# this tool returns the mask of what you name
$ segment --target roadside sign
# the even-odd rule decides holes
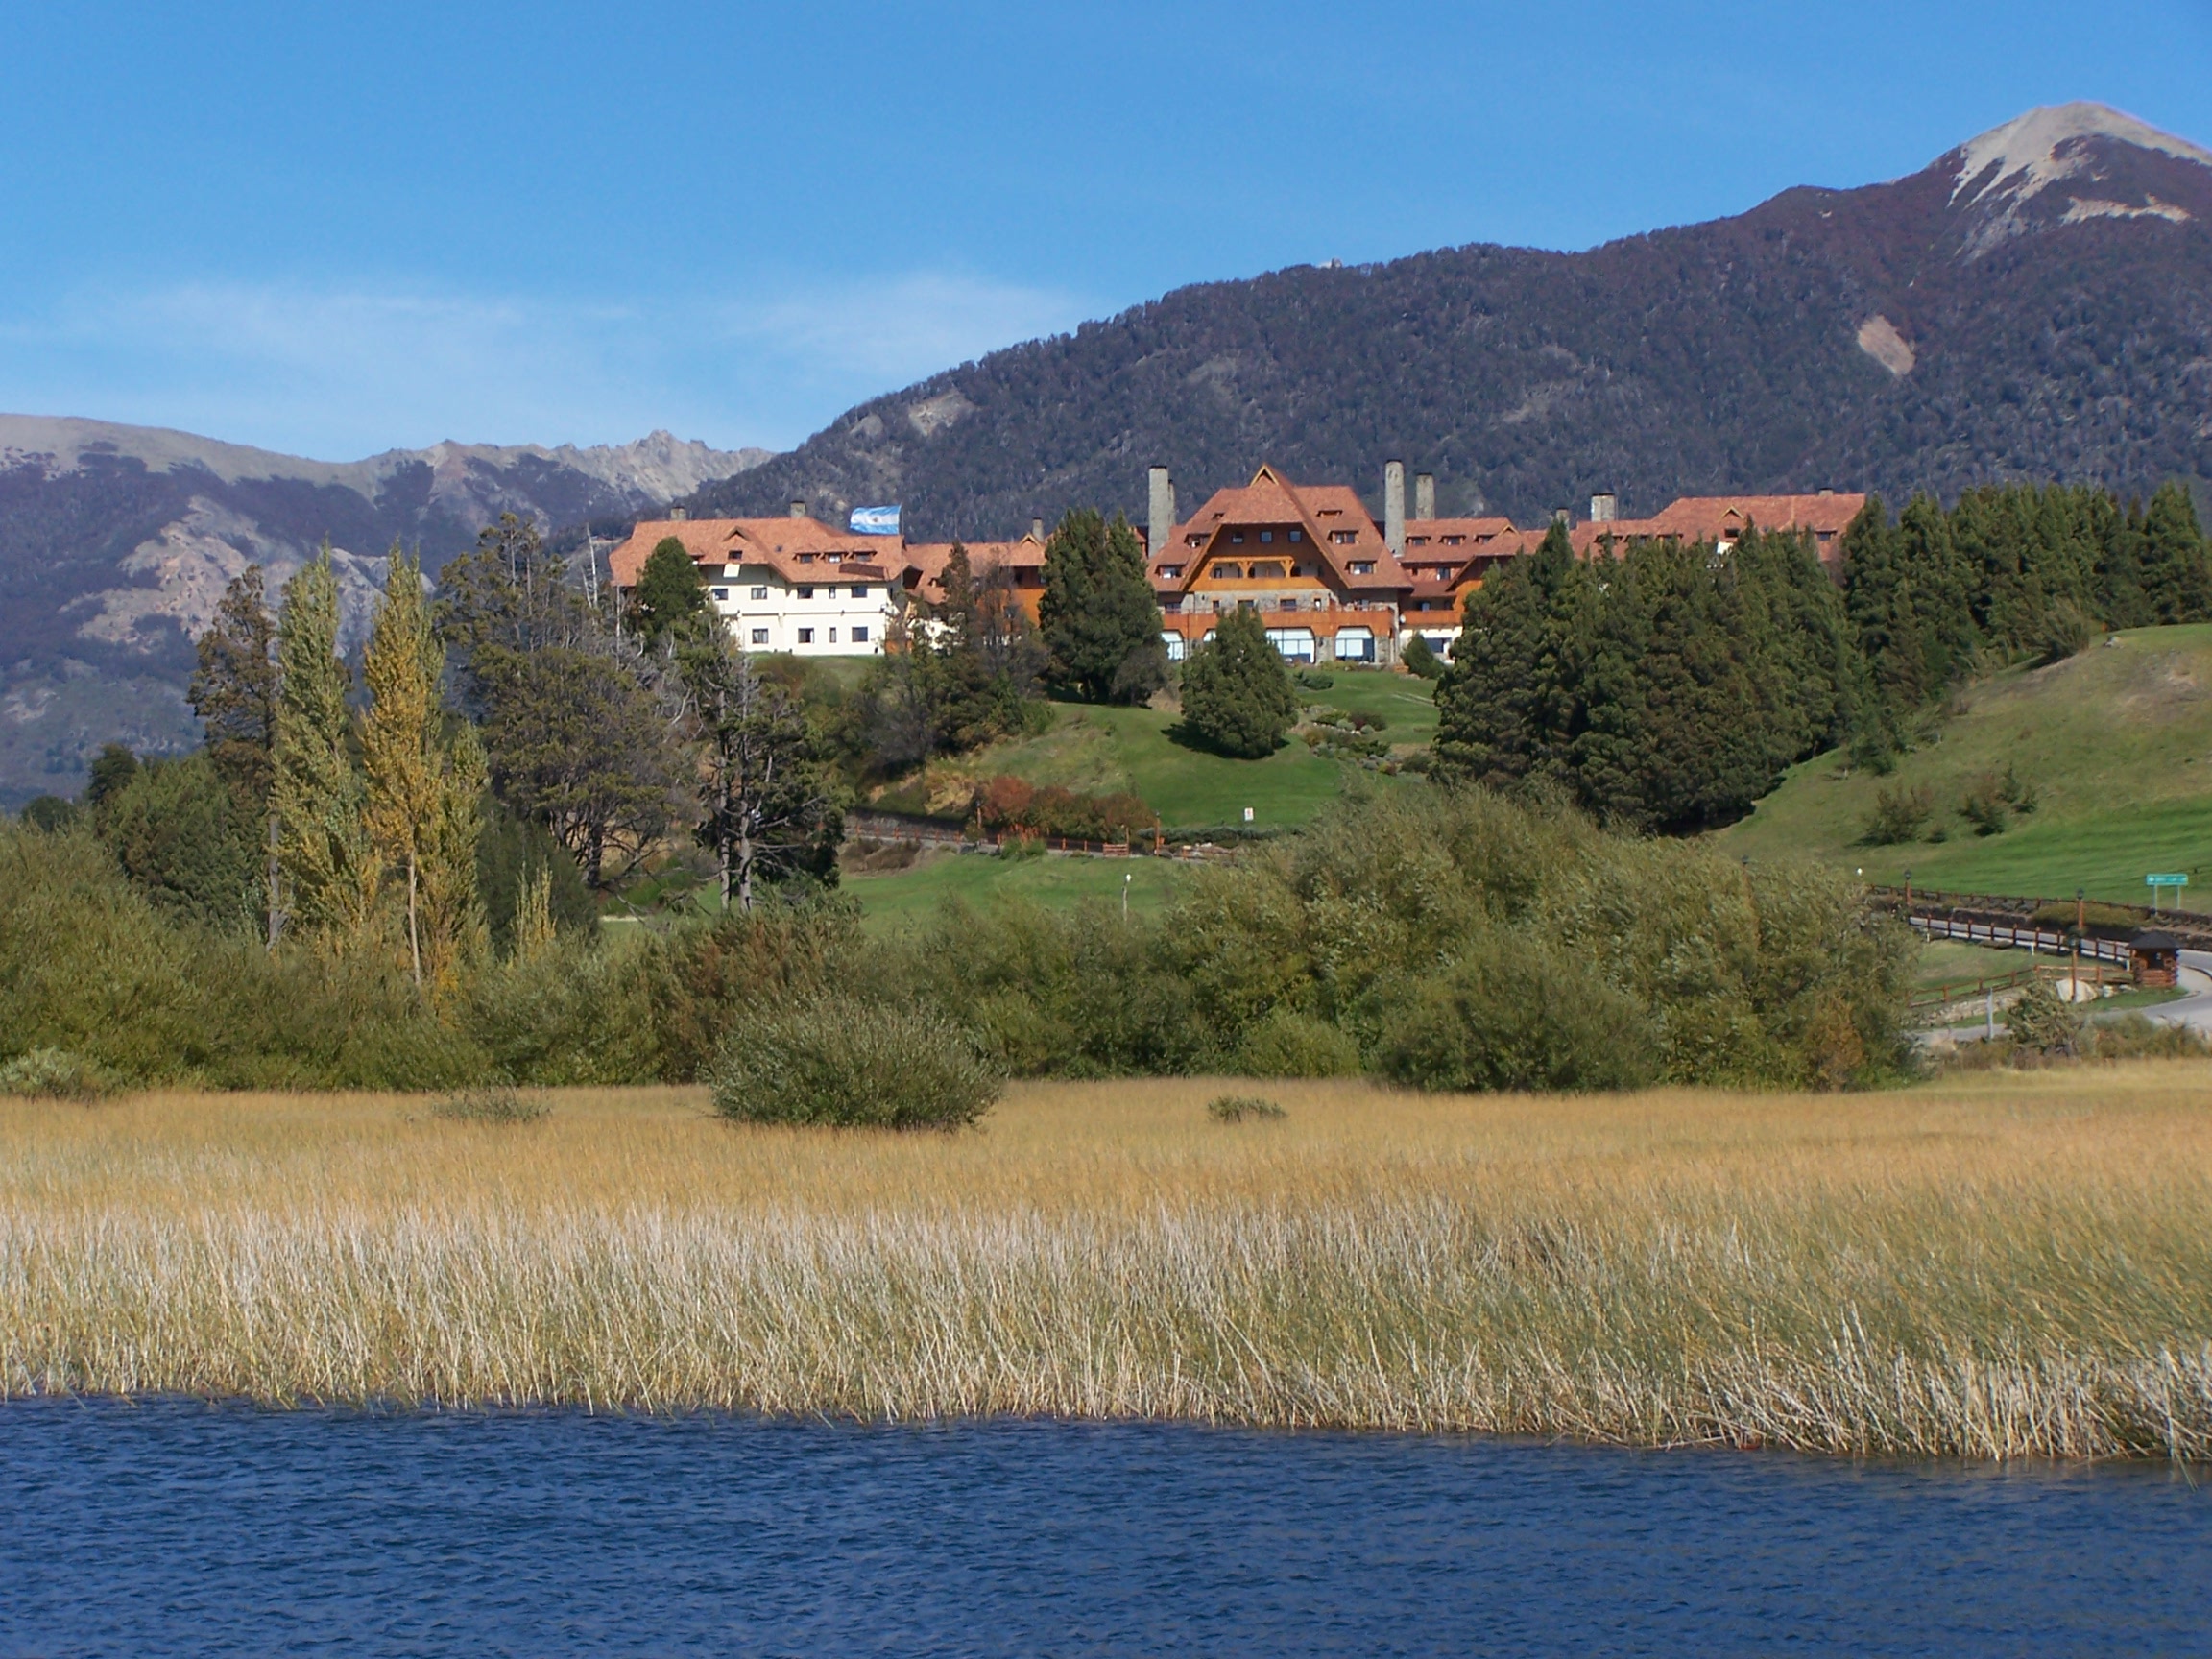
[[[2152,887],[2169,886],[2178,887],[2189,885],[2189,877],[2185,874],[2155,874],[2145,877],[2146,884]]]

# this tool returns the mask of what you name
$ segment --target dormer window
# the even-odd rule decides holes
[[[1455,546],[1462,544],[1464,541],[1464,537],[1460,535],[1447,535],[1440,539],[1443,544]]]
[[[799,564],[810,564],[814,562],[815,555],[809,553],[801,553],[796,556]]]
[[[1162,565],[1159,570],[1160,576],[1164,579],[1179,579],[1182,573],[1182,565]]]
[[[1357,531],[1340,529],[1330,531],[1330,539],[1333,543],[1341,544],[1350,544],[1357,541]]]
[[[1414,536],[1407,539],[1409,546],[1424,546],[1429,544],[1430,538],[1426,536]]]
[[[1370,575],[1374,573],[1375,565],[1374,561],[1355,561],[1350,564],[1349,568],[1352,574],[1358,575]]]
[[[1187,545],[1192,548],[1197,548],[1203,546],[1206,539],[1203,534],[1193,534],[1187,536]]]

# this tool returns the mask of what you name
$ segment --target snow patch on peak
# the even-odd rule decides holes
[[[2038,108],[1969,141],[1959,150],[1960,165],[1951,197],[1954,204],[1974,180],[1984,180],[1969,202],[1979,204],[2017,178],[2021,182],[2010,194],[2014,203],[2027,201],[2054,182],[2084,172],[2090,163],[2080,153],[2060,154],[2078,139],[2106,137],[2212,167],[2212,152],[2166,133],[2103,104],[2083,101]]]

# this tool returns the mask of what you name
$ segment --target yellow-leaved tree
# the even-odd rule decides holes
[[[465,721],[451,745],[444,741],[440,690],[445,654],[432,630],[418,560],[394,545],[388,578],[364,657],[363,673],[371,703],[362,730],[362,763],[367,788],[366,822],[378,856],[395,879],[404,883],[405,932],[411,970],[417,983],[445,984],[484,931],[474,870],[485,773],[483,749]]]

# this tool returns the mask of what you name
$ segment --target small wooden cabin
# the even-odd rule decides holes
[[[2171,933],[2148,929],[2135,932],[2129,940],[2136,986],[2146,988],[2172,988],[2176,987],[2180,941]]]

